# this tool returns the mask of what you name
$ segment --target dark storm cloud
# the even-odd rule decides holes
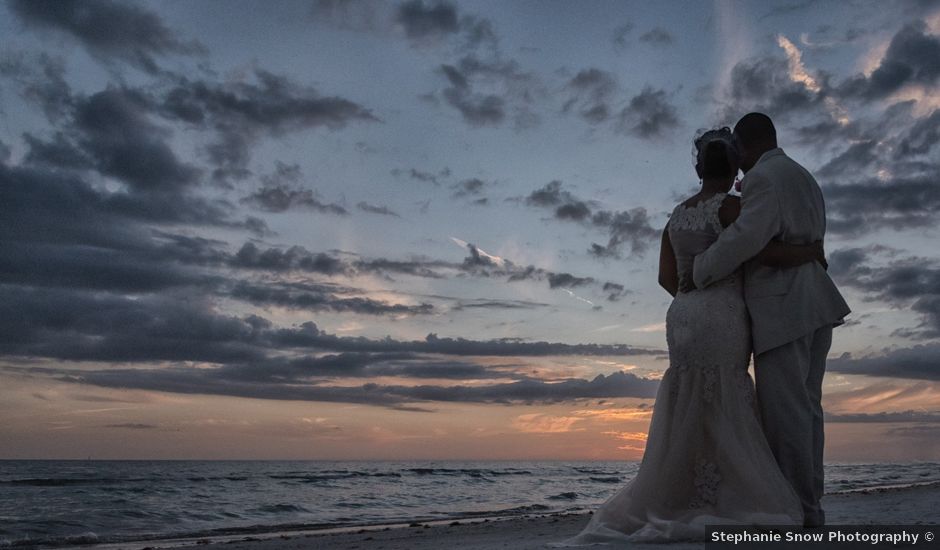
[[[818,171],[818,175],[827,178],[834,176],[843,176],[854,173],[869,172],[867,168],[871,166],[878,158],[876,152],[877,140],[865,140],[851,145],[847,149],[831,160]]]
[[[297,270],[328,275],[351,274],[351,266],[342,260],[324,253],[312,253],[299,246],[293,246],[287,249],[274,248],[260,249],[255,244],[248,242],[243,245],[232,259],[231,264],[236,267],[252,269],[261,269],[271,271],[278,271]]]
[[[675,40],[672,34],[660,27],[656,27],[638,37],[640,41],[655,46],[667,46],[672,44]]]
[[[871,232],[885,227],[900,230],[915,227],[929,227],[936,223],[936,213],[940,207],[940,185],[938,181],[940,166],[927,167],[926,172],[909,176],[889,176],[888,181],[870,178],[851,183],[825,185],[822,190],[826,198],[829,217],[828,230],[834,233],[856,235]]]
[[[882,300],[899,307],[908,307],[922,316],[922,322],[918,327],[897,329],[896,334],[914,338],[932,338],[940,336],[940,268],[935,261],[923,258],[893,258],[885,265],[876,265],[875,258],[886,251],[877,247],[842,249],[830,254],[830,272],[838,284],[862,290],[868,298]]]
[[[280,284],[268,282],[261,284],[239,281],[232,289],[230,295],[234,298],[263,307],[270,306],[278,306],[294,310],[323,311],[369,315],[420,315],[434,313],[434,306],[427,303],[417,305],[395,304],[363,297],[342,298],[318,288],[304,288],[294,284],[284,283]]]
[[[622,109],[618,116],[617,127],[619,132],[646,139],[662,137],[679,125],[678,111],[668,100],[664,90],[656,90],[647,85],[639,94],[631,98],[627,106]]]
[[[215,130],[219,140],[208,148],[210,158],[223,174],[244,175],[252,147],[261,136],[280,136],[288,133],[322,127],[334,130],[343,128],[352,122],[379,122],[378,118],[368,109],[350,100],[336,96],[322,96],[315,89],[295,83],[284,76],[259,69],[253,72],[254,82],[242,81],[223,84],[177,77],[177,81],[162,98],[160,113],[166,118],[199,128]]]
[[[934,86],[940,79],[940,38],[927,33],[927,25],[922,21],[915,21],[904,26],[894,35],[884,56],[879,65],[868,77],[861,75],[849,79],[839,86],[838,93],[843,97],[856,97],[870,100],[884,97],[908,85]]]
[[[435,270],[442,269],[461,269],[456,263],[419,257],[411,260],[396,260],[384,258],[358,259],[351,262],[352,267],[360,273],[371,273],[388,278],[388,273],[397,273],[427,278],[444,279],[445,275]]]
[[[900,378],[923,380],[940,381],[940,344],[926,344],[905,348],[891,349],[880,354],[856,357],[850,354],[845,354],[827,362],[827,369],[833,372],[879,377]]]
[[[91,155],[101,173],[117,177],[140,191],[163,190],[193,185],[197,182],[200,174],[197,169],[180,161],[167,143],[170,132],[155,125],[150,121],[146,98],[131,90],[108,89],[76,104],[74,126],[83,149]]]
[[[822,109],[823,103],[823,95],[810,90],[801,82],[794,82],[789,75],[788,61],[785,57],[768,56],[763,58],[751,59],[740,62],[733,67],[730,79],[729,104],[720,118],[724,120],[735,120],[745,113],[752,111],[771,113],[778,123],[796,115],[816,116],[818,121],[822,114],[822,121],[832,117]]]
[[[0,239],[21,244],[34,242],[41,243],[96,246],[121,250],[137,250],[153,248],[150,229],[146,224],[165,225],[175,224],[210,225],[225,225],[229,223],[228,210],[222,205],[193,196],[174,193],[136,192],[133,188],[126,191],[109,192],[91,185],[80,176],[43,166],[5,166],[0,166],[0,226],[4,229]]]
[[[128,388],[175,393],[220,395],[266,399],[357,403],[397,408],[411,402],[522,403],[553,403],[590,398],[613,398],[618,397],[653,398],[658,386],[658,380],[640,378],[630,373],[619,372],[598,376],[591,380],[571,379],[555,382],[527,379],[506,383],[467,386],[461,385],[444,386],[438,385],[399,386],[370,383],[359,386],[335,386],[312,383],[303,384],[288,375],[288,382],[260,379],[242,372],[221,368],[112,369],[71,373],[63,369],[23,368],[7,367],[7,371],[28,372],[35,376],[53,377],[62,381],[114,388]],[[423,376],[435,374],[433,366],[430,371],[417,373]],[[480,374],[470,367],[470,378]],[[289,369],[289,375],[296,375],[296,371]]]
[[[427,278],[442,278],[446,276],[434,269],[458,270],[461,266],[452,262],[420,258],[411,260],[396,260],[385,258],[363,258],[359,257],[348,259],[321,252],[311,252],[302,247],[296,245],[285,249],[273,247],[262,249],[253,243],[249,242],[243,245],[231,260],[231,266],[246,269],[253,269],[274,272],[296,271],[329,275],[339,275],[352,276],[370,274],[385,276],[389,273],[398,273]]]
[[[404,352],[427,353],[464,356],[472,355],[487,356],[548,356],[553,355],[626,356],[655,354],[659,352],[620,344],[568,344],[544,342],[525,342],[515,338],[484,340],[469,340],[462,338],[439,337],[434,333],[429,333],[424,340],[400,341],[389,338],[374,340],[361,337],[339,337],[320,331],[315,323],[307,322],[297,328],[287,329],[272,329],[267,338],[271,345],[302,349],[312,348],[339,351]]]
[[[439,39],[449,34],[456,33],[459,29],[457,10],[455,6],[444,2],[426,3],[422,0],[410,0],[400,4],[397,9],[396,20],[403,28],[407,37],[413,40],[425,40],[429,38]]]
[[[135,4],[105,0],[10,0],[8,4],[12,11],[27,25],[56,30],[72,36],[85,46],[93,55],[106,60],[117,59],[130,63],[150,73],[157,73],[159,69],[154,57],[170,54],[190,54],[203,52],[204,48],[195,41],[184,41],[168,28],[157,15]]]
[[[919,120],[909,128],[900,139],[895,151],[895,159],[901,159],[923,157],[933,153],[935,147],[940,141],[940,110],[935,110],[932,114]]]
[[[183,300],[167,295],[148,295],[132,298],[97,292],[58,288],[34,288],[3,283],[0,287],[0,321],[2,328],[0,351],[7,356],[39,357],[83,361],[203,361],[218,363],[262,358],[265,354],[252,343],[256,327],[241,319],[216,314],[203,300],[192,294]]]
[[[554,180],[525,197],[524,202],[528,205],[553,209],[555,218],[561,220],[568,220],[583,223],[606,231],[610,234],[607,245],[592,243],[589,252],[596,257],[620,257],[624,243],[629,243],[632,254],[641,254],[648,248],[649,244],[659,236],[659,232],[651,227],[649,218],[644,208],[637,208],[627,211],[592,210],[596,203],[579,199],[566,190],[562,189],[562,182]]]

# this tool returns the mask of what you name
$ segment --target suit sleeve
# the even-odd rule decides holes
[[[781,231],[780,205],[772,182],[756,175],[745,182],[740,213],[736,221],[722,231],[714,244],[693,259],[693,279],[696,287],[703,288],[729,275],[742,264],[760,252]]]

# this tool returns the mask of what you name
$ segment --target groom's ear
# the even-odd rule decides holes
[[[700,164],[696,164],[695,167],[696,173],[699,178],[699,179],[703,179],[702,171],[702,167]]]

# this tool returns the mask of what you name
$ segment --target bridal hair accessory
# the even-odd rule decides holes
[[[710,144],[717,142],[721,142],[728,164],[735,167],[739,161],[739,152],[735,144],[732,130],[726,126],[720,128],[703,131],[694,141],[694,148],[693,153],[696,158],[696,166],[698,170],[704,168]]]
[[[694,144],[697,163],[701,163],[707,144],[712,141],[719,140],[724,142],[728,151],[735,151],[732,130],[726,126],[717,129],[707,130],[694,140]]]

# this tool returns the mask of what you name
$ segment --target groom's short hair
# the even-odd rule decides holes
[[[735,125],[734,132],[739,140],[745,143],[758,143],[771,142],[776,145],[776,130],[770,117],[765,114],[756,112],[745,114]]]

